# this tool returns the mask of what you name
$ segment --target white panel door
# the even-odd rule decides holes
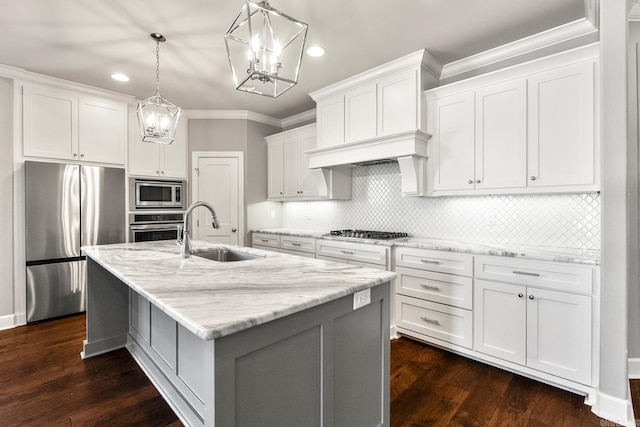
[[[345,106],[345,142],[351,142],[367,140],[375,137],[377,132],[377,103],[376,99],[377,95],[377,87],[375,83],[371,83],[352,90],[346,93],[344,98]]]
[[[525,188],[527,183],[526,172],[527,131],[526,122],[527,118],[526,101],[526,82],[522,79],[487,87],[477,91],[475,96],[476,106],[476,131],[475,144],[476,150],[475,173],[475,188],[480,189],[507,188]]]
[[[592,321],[591,298],[586,296],[539,289],[529,288],[527,303],[527,366],[574,381],[585,384],[591,384],[591,360],[592,350],[591,341]]]
[[[474,170],[475,157],[474,150],[475,127],[474,122],[474,92],[465,93],[449,96],[430,101],[427,108],[429,115],[427,122],[429,133],[433,135],[430,142],[429,159],[430,174],[433,178],[433,191],[458,190],[469,190],[474,188],[475,175]]]
[[[585,62],[559,68],[532,76],[528,80],[528,164],[529,186],[535,187],[543,186],[593,184],[595,180],[595,169],[600,166],[595,164],[594,87],[594,62]]]
[[[122,104],[100,99],[87,97],[80,97],[79,102],[79,148],[81,160],[104,163],[125,164],[126,114],[126,107]]]
[[[301,165],[300,167],[302,176],[301,178],[302,182],[301,195],[305,197],[310,197],[327,196],[326,186],[323,185],[324,181],[322,174],[323,172],[319,169],[309,169],[309,156],[304,152],[316,148],[316,133],[310,133],[301,137]]]
[[[526,361],[526,287],[475,279],[474,284],[474,350],[512,362],[524,365]]]
[[[191,220],[192,238],[236,245],[240,244],[238,228],[240,223],[240,211],[242,207],[240,197],[240,176],[239,159],[235,157],[206,157],[202,156],[197,158],[198,172],[196,178],[198,182],[194,186],[194,196],[191,201],[205,201],[210,203],[216,212],[219,225],[219,229],[214,229],[211,224],[211,213],[205,208],[199,207],[193,212]]]

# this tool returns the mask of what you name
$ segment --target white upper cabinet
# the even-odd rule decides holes
[[[377,117],[377,95],[376,84],[368,84],[350,91],[344,95],[345,112],[345,142],[352,142],[364,140],[372,138],[377,135],[376,123]]]
[[[135,110],[131,109],[129,114],[130,118],[129,141],[129,174],[137,176],[151,177],[187,179],[187,143],[188,139],[187,130],[187,120],[183,117],[178,123],[175,139],[173,143],[167,145],[147,142],[142,141],[139,129]]]
[[[23,155],[29,157],[37,157],[66,160],[79,160],[91,162],[125,165],[126,132],[126,104],[101,98],[84,96],[76,92],[48,87],[27,85],[23,87]]]
[[[316,148],[316,125],[312,124],[266,137],[268,148],[268,199],[276,201],[299,200],[346,199],[351,198],[351,176],[349,168],[333,170],[309,169],[309,157],[305,152]]]
[[[474,133],[474,92],[469,92],[441,98],[427,102],[429,132],[433,135],[429,143],[430,156],[429,165],[430,180],[434,191],[459,190],[472,189],[474,180]]]
[[[434,89],[424,92],[427,103],[427,130],[432,136],[429,145],[427,193],[434,196],[453,195],[583,192],[599,191],[599,145],[596,133],[595,70],[597,59],[592,51],[587,48],[547,58]]]
[[[529,142],[528,147],[528,158],[529,186],[536,187],[570,186],[575,185],[596,185],[596,169],[600,166],[595,162],[594,89],[594,62],[584,62],[563,67],[528,77]]]
[[[268,156],[268,199],[280,199],[284,197],[284,165],[283,140],[273,140],[267,144]]]

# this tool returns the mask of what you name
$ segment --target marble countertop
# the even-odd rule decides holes
[[[488,244],[452,241],[419,237],[411,237],[402,239],[384,240],[375,240],[330,236],[328,231],[312,231],[281,228],[269,229],[251,230],[255,232],[318,238],[363,243],[420,248],[435,250],[467,253],[479,255],[490,255],[508,257],[517,257],[527,259],[593,265],[599,265],[600,257],[600,251],[586,250],[570,248],[562,248],[535,246],[499,244]]]
[[[195,256],[181,260],[175,241],[157,241],[151,242],[105,245],[82,248],[85,254],[196,335],[204,339],[215,339],[328,302],[389,281],[396,277],[395,273],[254,249],[192,240],[192,249],[196,252],[219,248],[228,248],[261,256],[251,260],[236,262],[218,262]]]

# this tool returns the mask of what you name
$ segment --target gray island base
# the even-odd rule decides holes
[[[389,426],[389,282],[395,277],[392,273],[247,248],[235,248],[262,256],[249,261],[221,263],[197,257],[181,260],[175,246],[154,242],[103,246],[87,248],[87,337],[82,354],[83,359],[125,346],[183,423],[190,426],[350,426]],[[202,249],[217,248],[223,245],[194,241]]]

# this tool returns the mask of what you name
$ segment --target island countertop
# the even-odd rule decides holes
[[[192,240],[192,247],[195,252],[213,249],[230,249],[260,255],[255,259],[236,262],[218,262],[194,256],[183,260],[174,241],[147,242],[83,247],[84,253],[136,292],[143,296],[186,328],[202,339],[215,339],[331,301],[393,280],[396,273],[248,248]]]

